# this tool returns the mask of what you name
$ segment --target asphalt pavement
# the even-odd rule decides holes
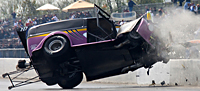
[[[12,85],[11,84],[9,80],[10,79],[4,79],[0,78],[0,91],[200,91],[200,87],[194,86],[163,86],[159,85],[153,86],[144,85],[126,84],[119,84],[105,83],[87,82],[83,82],[79,85],[73,89],[63,89],[58,86],[59,85],[48,86],[44,83],[40,82],[31,84],[25,86],[14,88],[10,90],[8,90],[8,86]]]

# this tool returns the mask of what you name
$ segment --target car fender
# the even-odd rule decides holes
[[[56,35],[62,35],[66,36],[69,40],[70,42],[70,46],[73,46],[71,45],[72,43],[72,42],[68,34],[64,32],[60,31],[55,31],[57,32],[53,32],[43,38],[41,41],[32,52],[39,50],[43,47],[44,42],[50,37]],[[32,53],[31,52],[31,54],[32,54]]]

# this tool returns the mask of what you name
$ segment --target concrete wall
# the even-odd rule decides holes
[[[150,69],[149,75],[147,75],[147,73],[148,69],[142,68],[139,69],[133,72],[130,72],[127,74],[122,75],[118,76],[110,77],[98,80],[95,81],[97,82],[102,82],[121,83],[127,83],[143,85],[150,85],[152,82],[153,79],[155,81],[157,85],[162,85],[160,84],[163,80],[168,85],[175,85],[176,82],[179,85],[185,85],[200,86],[200,59],[172,59],[166,64],[159,62],[153,65],[153,68]]]
[[[150,69],[150,73],[149,77],[147,74],[147,70],[149,69],[141,68],[133,72],[130,72],[126,74],[110,77],[104,78],[99,80],[95,80],[94,82],[98,82],[115,83],[127,83],[143,85],[147,85],[151,84],[152,80],[155,80],[156,84],[160,86],[160,82],[165,81],[166,84],[173,85],[176,83],[179,85],[187,85],[200,86],[200,59],[172,59],[166,64],[159,62],[153,65],[153,68]],[[0,58],[0,74],[16,70],[16,65],[19,59],[17,59],[19,58]],[[28,78],[33,77],[37,75],[35,71],[33,70],[30,72],[28,72],[21,77],[24,78]],[[24,59],[25,58],[20,58],[20,59]],[[85,77],[84,80],[85,82]]]

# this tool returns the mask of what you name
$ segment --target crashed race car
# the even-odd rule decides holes
[[[165,49],[159,40],[158,37],[154,36],[153,31],[149,29],[149,23],[145,19],[141,17],[135,20],[128,22],[121,26],[117,25],[110,19],[110,15],[94,4],[96,11],[96,17],[88,18],[82,18],[76,19],[64,20],[42,24],[28,28],[21,28],[17,30],[17,32],[28,55],[30,59],[29,65],[23,60],[18,61],[18,68],[24,69],[12,72],[3,74],[3,78],[4,77],[8,76],[12,84],[9,88],[17,87],[40,81],[44,82],[48,85],[53,85],[57,84],[64,89],[71,89],[80,84],[83,78],[83,74],[85,74],[86,80],[90,81],[111,76],[123,74],[127,73],[130,71],[134,71],[142,67],[150,69],[154,63],[161,61],[166,62],[169,60],[164,56],[160,54],[161,51],[165,51]],[[38,75],[38,76],[32,78],[15,84],[13,80],[23,73],[28,71],[34,69]],[[13,78],[11,78],[10,75],[18,73],[20,74]],[[32,82],[31,80],[39,77],[39,80]],[[146,73],[149,74],[149,71]]]

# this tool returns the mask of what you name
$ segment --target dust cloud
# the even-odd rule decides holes
[[[164,12],[168,13],[163,17],[162,18],[158,17],[155,17],[155,21],[158,25],[159,28],[161,32],[160,37],[169,38],[169,32],[171,32],[172,38],[174,42],[178,42],[178,43],[182,42],[186,42],[186,41],[194,39],[194,32],[200,28],[200,15],[195,15],[194,12],[192,12],[188,10],[184,10],[180,8],[166,8],[166,11]]]
[[[165,16],[161,17],[157,16],[154,17],[154,22],[155,22],[157,26],[160,31],[160,33],[157,33],[157,36],[159,36],[163,42],[167,45],[170,44],[171,46],[169,54],[174,56],[172,57],[174,58],[187,58],[186,55],[187,55],[186,51],[187,49],[178,43],[183,43],[189,41],[189,40],[193,40],[196,38],[194,32],[198,30],[200,27],[200,15],[195,15],[194,12],[188,11],[190,10],[185,10],[181,8],[165,8],[165,12],[166,12]],[[170,33],[171,35],[172,40],[170,40]],[[196,50],[199,50],[200,48],[199,49]],[[200,40],[200,37],[199,38]]]

